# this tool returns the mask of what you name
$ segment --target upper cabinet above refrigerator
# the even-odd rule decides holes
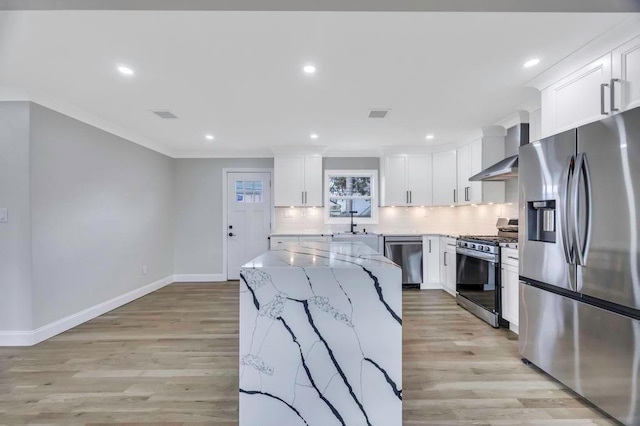
[[[620,46],[572,73],[541,89],[541,135],[545,137],[614,115],[640,105],[640,35]]]

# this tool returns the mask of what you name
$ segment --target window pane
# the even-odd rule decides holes
[[[350,211],[354,211],[357,212],[353,214],[354,218],[358,217],[363,218],[371,218],[371,199],[344,199],[330,198],[329,202],[330,212],[330,217],[334,218],[341,217],[350,217]]]
[[[236,201],[243,203],[263,203],[263,181],[236,181]]]
[[[329,187],[330,195],[337,196],[371,196],[371,176],[329,176]]]

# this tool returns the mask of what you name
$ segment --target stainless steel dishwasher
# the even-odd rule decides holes
[[[402,268],[402,279],[403,287],[419,287],[423,279],[423,255],[422,236],[384,236],[384,255]]]

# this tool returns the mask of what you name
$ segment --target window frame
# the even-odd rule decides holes
[[[371,180],[371,218],[354,217],[354,223],[363,224],[378,224],[378,206],[379,208],[377,180],[378,170],[367,169],[359,170],[325,170],[324,177],[324,217],[325,224],[350,224],[350,217],[330,217],[330,199],[333,198],[347,199],[352,198],[370,198],[368,197],[332,197],[329,191],[329,186],[330,178],[335,176],[344,177],[369,177]]]

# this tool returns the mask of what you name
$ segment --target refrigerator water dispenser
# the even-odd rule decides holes
[[[526,233],[527,232],[527,240],[554,243],[556,242],[556,200],[544,200],[542,201],[532,201],[527,203],[527,212],[528,216]]]

